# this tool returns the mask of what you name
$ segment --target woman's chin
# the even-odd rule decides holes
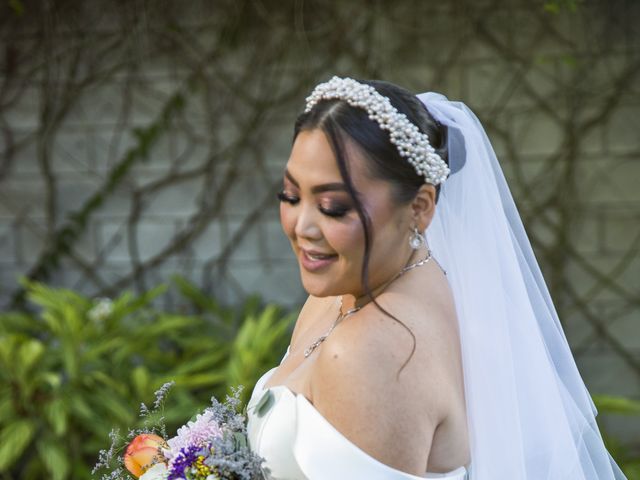
[[[329,289],[328,286],[324,283],[316,281],[306,281],[303,274],[302,281],[302,285],[305,291],[310,295],[317,297],[325,297],[331,294],[327,293]]]
[[[336,282],[328,276],[322,276],[325,278],[320,278],[319,276],[311,275],[307,272],[301,271],[301,282],[304,289],[308,294],[317,297],[321,297],[336,296],[340,294],[340,289],[336,287]]]

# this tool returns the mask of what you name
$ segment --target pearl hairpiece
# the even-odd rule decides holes
[[[400,156],[405,157],[413,166],[418,174],[424,177],[426,183],[437,185],[442,182],[448,177],[450,170],[448,166],[436,152],[429,142],[428,136],[420,131],[404,114],[399,112],[390,102],[388,98],[380,94],[374,87],[359,82],[351,78],[342,78],[335,76],[330,80],[317,85],[311,94],[306,100],[305,112],[309,112],[319,101],[326,99],[340,99],[346,101],[349,105],[362,108],[367,112],[370,119],[374,120],[379,124],[380,128],[389,132],[390,140],[397,148]]]

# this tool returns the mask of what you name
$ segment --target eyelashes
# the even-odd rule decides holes
[[[294,205],[298,203],[300,198],[289,196],[283,191],[282,191],[277,194],[277,196],[278,200],[282,202],[288,203],[292,205]]]
[[[345,216],[349,211],[351,207],[339,206],[332,208],[326,208],[319,205],[318,208],[320,212],[327,216],[335,218],[339,218]],[[294,196],[288,196],[283,190],[277,194],[278,201],[287,203],[291,205],[295,205],[299,203],[300,199]]]

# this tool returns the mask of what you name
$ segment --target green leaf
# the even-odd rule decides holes
[[[94,395],[91,404],[98,408],[115,420],[124,424],[130,424],[133,420],[135,412],[133,412],[128,404],[118,397],[105,395]]]
[[[59,312],[66,307],[73,306],[80,309],[84,309],[88,303],[88,300],[72,291],[65,289],[57,288],[59,289],[49,287],[41,283],[24,280],[21,283],[26,287],[29,300],[40,306],[46,311]]]
[[[3,365],[4,369],[13,370],[14,364],[13,360],[14,358],[14,352],[16,348],[19,341],[19,336],[14,334],[0,337],[0,361]]]
[[[211,369],[228,354],[228,350],[225,348],[218,348],[207,354],[201,355],[189,361],[180,364],[172,373],[175,375],[184,375],[197,372],[204,369]]]
[[[61,309],[61,313],[67,334],[75,341],[79,338],[82,330],[85,323],[84,318],[84,313],[78,310],[77,306],[71,305],[64,305]]]
[[[98,382],[102,386],[106,386],[108,391],[116,392],[121,394],[125,394],[129,388],[127,384],[122,383],[120,379],[110,377],[108,374],[102,371],[94,371],[89,375],[84,375],[83,380],[88,381],[88,385],[95,385],[95,382]]]
[[[15,461],[18,460],[32,440],[35,431],[35,427],[32,420],[19,420],[8,425],[0,433],[0,471],[5,471],[14,464]]]
[[[137,298],[131,299],[127,304],[120,307],[120,303],[118,301],[114,306],[114,314],[121,316],[123,316],[141,309],[147,306],[152,300],[166,291],[168,286],[161,284]]]
[[[15,411],[13,407],[13,403],[11,399],[11,391],[8,389],[4,390],[0,394],[0,425],[4,424],[9,420],[13,418],[15,414]]]
[[[197,317],[193,317],[178,315],[171,315],[167,314],[162,316],[152,325],[141,326],[132,333],[135,339],[137,334],[140,338],[148,338],[158,336],[170,332],[198,325],[202,321]]]
[[[634,400],[626,397],[606,395],[593,395],[594,402],[598,410],[609,413],[613,413],[629,415],[636,415],[640,414],[640,401]]]
[[[172,380],[175,381],[178,388],[191,388],[210,387],[215,385],[222,384],[226,381],[226,372],[214,372],[212,373],[208,373],[192,375],[188,375],[173,377],[168,376],[162,379],[162,384]]]
[[[112,315],[109,316],[108,320],[118,319],[128,313],[128,307],[132,302],[135,298],[132,292],[128,291],[124,291],[121,296],[113,300],[113,308]]]
[[[62,378],[60,373],[48,371],[46,372],[38,372],[33,380],[37,384],[45,384],[49,386],[53,389],[57,389],[61,386],[62,382]]]
[[[80,419],[90,423],[93,422],[95,415],[94,411],[89,407],[89,405],[80,394],[70,395],[70,399],[69,403],[71,412]]]
[[[640,460],[634,460],[620,465],[622,470],[629,480],[636,480],[640,479]]]
[[[218,315],[222,313],[222,309],[218,303],[209,296],[205,294],[193,284],[183,277],[179,275],[175,275],[171,277],[173,282],[176,284],[181,294],[186,298],[191,301],[197,306],[204,311],[210,312]]]
[[[237,448],[247,448],[248,445],[246,436],[239,432],[234,432],[234,442]]]
[[[68,411],[65,402],[60,398],[56,398],[44,406],[44,413],[56,436],[60,436],[67,432],[67,419]]]
[[[118,337],[113,337],[115,338],[101,339],[99,343],[88,345],[87,349],[83,351],[83,361],[88,362],[93,361],[97,359],[101,356],[117,349],[124,345],[126,343],[126,339]]]
[[[78,374],[78,362],[77,345],[74,345],[71,341],[63,342],[62,347],[63,361],[65,370],[70,380],[73,381],[77,378]]]
[[[8,312],[6,313],[0,314],[0,334],[4,333],[19,332],[24,333],[37,331],[38,325],[38,321],[28,314],[20,312]]]
[[[45,351],[45,346],[40,341],[33,339],[24,342],[19,348],[17,354],[18,367],[21,375],[26,375],[34,364],[40,360]]]
[[[131,380],[134,387],[139,397],[144,397],[149,389],[150,381],[150,377],[148,369],[144,365],[139,365],[132,370],[131,376]]]
[[[37,442],[38,453],[45,467],[49,473],[52,480],[64,480],[68,476],[70,468],[69,459],[69,454],[59,441],[46,437]]]
[[[562,9],[564,9],[574,14],[577,11],[579,0],[548,0],[543,4],[543,9],[547,12],[555,15],[559,14]]]

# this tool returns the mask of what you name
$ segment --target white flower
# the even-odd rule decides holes
[[[158,463],[146,471],[138,480],[165,480],[168,476],[168,472],[166,464],[162,463]]]
[[[102,321],[112,314],[114,309],[113,302],[110,298],[99,298],[94,306],[89,310],[88,315],[89,319],[95,322],[99,322]]]

